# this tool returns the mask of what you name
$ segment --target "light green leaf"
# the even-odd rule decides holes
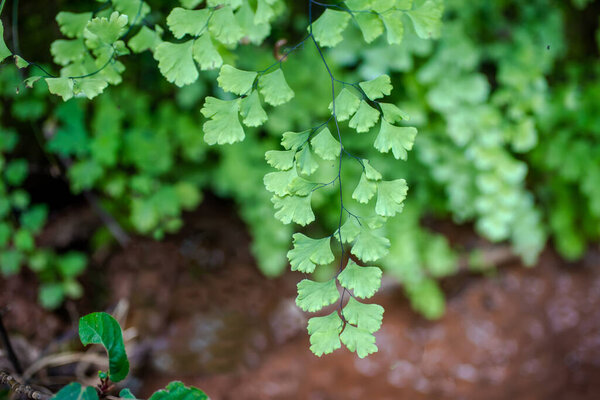
[[[409,115],[400,109],[396,105],[389,103],[379,103],[383,113],[383,118],[387,120],[391,124],[399,122],[403,120],[409,120]]]
[[[4,30],[3,25],[1,20],[0,23],[0,62],[1,62],[8,57],[12,55],[12,52],[9,50],[4,41],[4,35],[3,37]]]
[[[417,134],[417,129],[413,127],[398,127],[390,124],[386,120],[382,119],[379,133],[374,142],[374,147],[382,153],[387,153],[391,149],[396,159],[407,160],[407,151],[411,150],[413,146],[415,138]]]
[[[384,310],[380,305],[374,304],[364,304],[351,297],[343,310],[343,316],[348,322],[370,333],[373,333],[380,329],[382,322]]]
[[[81,274],[85,269],[87,262],[85,255],[82,253],[71,251],[60,255],[57,259],[57,268],[61,275],[68,278],[73,278]]]
[[[382,19],[387,31],[387,40],[390,45],[397,44],[401,44],[403,37],[404,31],[404,27],[402,21],[403,12],[399,10],[391,10],[390,12],[382,14]]]
[[[138,0],[112,0],[113,5],[117,11],[128,16],[128,22],[131,24],[139,24],[150,11],[149,5],[145,2]]]
[[[283,197],[275,196],[271,199],[277,211],[274,216],[285,224],[288,224],[294,222],[302,226],[304,226],[315,220],[315,217],[311,205],[311,194],[307,196],[285,196]]]
[[[343,326],[343,323],[336,310],[327,316],[310,318],[308,322],[308,332],[310,336],[311,350],[316,356],[320,356],[331,353],[341,347],[339,336]]]
[[[375,339],[374,335],[363,329],[357,328],[347,323],[342,334],[341,332],[340,338],[342,342],[350,351],[356,352],[359,358],[363,358],[379,350],[375,344]]]
[[[306,142],[311,134],[311,130],[306,130],[299,132],[293,132],[289,131],[284,133],[282,138],[281,145],[288,150],[296,150]]]
[[[198,71],[194,62],[192,50],[194,41],[192,40],[180,43],[175,43],[163,42],[158,45],[154,53],[154,58],[159,62],[158,66],[161,73],[168,81],[180,87],[187,85],[196,81],[198,77]]]
[[[267,122],[268,117],[261,104],[259,96],[257,91],[253,90],[251,94],[245,98],[241,100],[240,113],[244,119],[243,118],[243,122],[246,126],[253,127],[257,127],[262,125],[266,120]]]
[[[342,228],[333,235],[339,242],[340,238],[341,233],[341,238],[344,243],[349,243],[353,242],[362,230],[361,226],[356,218],[351,216],[345,222],[341,227]]]
[[[149,400],[209,400],[209,397],[201,390],[197,388],[193,387],[186,387],[183,383],[178,381],[174,381],[169,383],[165,389],[160,390],[156,392],[151,396]]]
[[[129,388],[124,388],[126,389],[122,389],[119,393],[119,397],[123,399],[130,399],[135,400],[136,398],[133,394]]]
[[[350,90],[343,88],[338,95],[335,100],[336,111],[337,121],[344,121],[350,118],[357,110],[360,104],[360,98]],[[333,112],[333,105],[334,104],[330,103],[329,108]]]
[[[378,192],[377,197],[377,201],[375,210],[378,215],[389,217],[394,216],[397,212],[401,212],[403,208],[403,202],[406,197],[408,191],[408,187],[404,179],[398,179],[393,181],[382,181],[377,183],[377,188]]]
[[[377,189],[377,186],[375,182],[368,180],[364,172],[361,176],[359,183],[356,187],[351,197],[361,203],[365,204],[369,202],[374,195]]]
[[[275,14],[270,4],[273,4],[273,2],[268,0],[257,0],[256,12],[254,18],[254,24],[264,24],[269,22],[273,18]]]
[[[320,239],[313,239],[308,237],[301,233],[294,233],[293,238],[294,248],[287,253],[288,260],[290,261],[292,271],[298,271],[306,273],[313,273],[317,265],[324,265],[333,262],[335,258],[331,250],[330,243],[331,237],[327,237]]]
[[[310,149],[309,145],[305,145],[300,151],[296,153],[296,163],[299,168],[300,172],[305,175],[310,175],[314,173],[318,169],[319,165],[317,161],[314,158]]]
[[[339,142],[333,137],[329,129],[326,127],[319,133],[311,139],[311,144],[315,153],[323,159],[326,160],[335,160],[340,155],[340,151],[341,147]]]
[[[78,382],[72,382],[63,388],[53,396],[50,398],[53,400],[98,400],[98,395],[96,389],[90,386],[84,387]]]
[[[222,66],[219,74],[217,78],[217,81],[220,87],[226,91],[243,96],[251,90],[255,79],[257,75],[257,73],[253,71],[243,71],[226,64]]]
[[[34,84],[42,78],[42,76],[32,76],[24,80],[25,85],[29,88],[32,88]]]
[[[60,31],[66,36],[70,38],[77,38],[82,36],[85,27],[92,17],[93,15],[91,12],[79,13],[66,12],[62,11],[57,14],[56,20],[59,25]]]
[[[205,34],[194,41],[193,50],[193,57],[200,66],[200,70],[210,70],[218,68],[223,64],[223,60],[220,54],[214,46],[209,34]]]
[[[65,66],[72,62],[80,61],[84,58],[86,50],[82,39],[74,39],[72,40],[56,40],[51,44],[50,51],[54,60],[57,64]]]
[[[294,178],[298,177],[295,167],[291,169],[286,171],[271,172],[265,175],[263,180],[267,190],[274,193],[278,196],[284,196],[290,193],[288,191],[288,186],[292,182]]]
[[[160,34],[157,30],[153,30],[146,26],[142,26],[140,30],[129,40],[128,45],[134,53],[140,53],[147,50],[154,52],[157,46],[161,43],[161,39]],[[156,28],[159,29],[158,25]]]
[[[294,165],[294,161],[295,151],[291,150],[285,151],[272,150],[265,153],[265,158],[268,164],[277,169],[285,171],[290,169]]]
[[[178,201],[182,208],[186,210],[193,210],[200,202],[202,198],[202,195],[197,186],[192,183],[183,181],[177,183],[174,188],[177,195]]]
[[[319,18],[312,23],[312,32],[315,39],[322,47],[333,47],[343,40],[342,32],[345,30],[351,17],[350,13],[343,11],[338,11],[327,8]]]
[[[257,45],[257,46],[263,43],[264,39],[271,33],[271,25],[265,22],[256,22],[262,19],[256,17],[260,17],[259,10],[255,14],[249,2],[245,1],[235,14],[239,24],[244,32],[244,39],[248,39],[250,43]],[[261,6],[259,1],[258,7]]]
[[[201,112],[205,117],[210,119],[204,123],[203,128],[205,134],[204,139],[209,145],[220,144],[230,144],[244,140],[245,134],[238,117],[239,107],[240,103],[239,99],[227,101],[218,99],[213,97],[207,97]]]
[[[384,74],[374,79],[367,81],[358,83],[359,85],[365,93],[369,99],[374,100],[390,94],[393,88],[391,84],[391,80],[389,76]]]
[[[65,102],[66,101],[73,97],[74,93],[73,92],[73,80],[69,78],[46,78],[45,80],[48,85],[49,92],[61,96]]]
[[[205,30],[207,26],[211,11],[209,9],[193,10],[187,10],[176,6],[170,13],[167,18],[167,25],[175,37],[175,38],[179,39],[188,34],[193,36],[197,36]]]
[[[363,35],[364,40],[368,43],[370,43],[373,41],[383,33],[384,27],[382,22],[380,18],[376,14],[368,13],[356,13],[355,18]]]
[[[244,33],[238,22],[234,15],[231,7],[223,7],[214,11],[209,23],[209,30],[215,39],[222,43],[227,45],[236,44],[243,37]]]
[[[105,80],[97,78],[91,77],[88,77],[80,79],[74,81],[75,85],[76,93],[83,93],[88,99],[92,99],[104,91],[108,84]]]
[[[30,64],[26,60],[21,57],[17,55],[14,56],[15,64],[19,69],[27,68]]]
[[[13,243],[16,249],[25,252],[29,252],[33,250],[35,246],[34,238],[31,233],[23,229],[18,229],[13,238]]]
[[[375,168],[371,166],[369,161],[365,159],[363,159],[364,171],[365,174],[368,179],[371,180],[377,181],[382,179],[382,175]]]
[[[350,252],[365,262],[370,262],[375,261],[383,257],[389,252],[390,242],[387,238],[378,235],[366,227],[361,227],[360,233],[357,236],[356,240]]]
[[[103,17],[97,17],[88,22],[84,30],[83,35],[87,40],[86,44],[92,49],[100,47],[101,44],[110,45],[117,41],[125,31],[127,25],[128,19],[127,15],[120,14],[116,11],[111,14],[109,18]]]
[[[350,121],[349,126],[357,131],[357,132],[362,133],[367,132],[375,125],[379,118],[380,113],[369,105],[363,100],[360,105],[357,111]]]
[[[320,310],[324,307],[334,303],[339,299],[339,292],[334,279],[324,282],[316,282],[308,279],[304,279],[297,284],[298,295],[296,299],[296,303],[302,310],[310,312],[315,312]]]
[[[290,194],[298,196],[306,196],[312,193],[319,184],[314,182],[309,181],[301,177],[296,177],[288,184],[287,190]]]
[[[353,290],[354,296],[361,298],[368,298],[374,295],[381,285],[382,272],[380,268],[371,266],[360,266],[350,259],[345,268],[338,276],[338,280],[342,286],[349,290]],[[344,310],[344,316],[348,319],[350,318],[346,311],[348,304]],[[365,329],[369,329],[365,326],[359,324],[358,326]],[[356,321],[349,320],[349,322],[356,324]],[[373,332],[380,328],[378,327],[370,332]]]
[[[101,312],[89,314],[81,318],[79,322],[79,334],[81,342],[85,346],[92,344],[100,344],[104,346],[107,351],[109,358],[109,377],[114,382],[118,382],[124,379],[129,373],[129,364],[123,342],[122,332],[118,323],[111,315]]]
[[[285,79],[284,74],[281,68],[275,70],[275,71],[259,77],[259,89],[265,100],[269,104],[273,106],[278,106],[287,102],[294,97],[294,91],[290,88]]]
[[[422,6],[414,10],[407,11],[407,15],[411,18],[418,36],[423,39],[438,38],[441,33],[441,26],[442,24],[441,19],[444,7],[442,0],[427,0]]]

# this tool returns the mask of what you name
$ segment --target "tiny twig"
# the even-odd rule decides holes
[[[9,386],[11,391],[17,394],[19,394],[33,400],[48,400],[51,398],[51,394],[44,393],[31,387],[31,386],[20,383],[11,375],[7,372],[3,371],[0,371],[0,384]]]

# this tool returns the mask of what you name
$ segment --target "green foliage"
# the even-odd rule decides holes
[[[150,398],[150,400],[172,400],[185,398],[191,400],[208,400],[208,396],[202,391],[194,387],[187,387],[181,382],[175,381],[170,383],[169,383],[165,389],[155,392]]]
[[[64,387],[51,398],[54,400],[96,400],[99,398],[96,389],[90,386],[84,387],[78,382],[73,382]]]

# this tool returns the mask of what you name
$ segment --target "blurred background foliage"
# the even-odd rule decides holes
[[[419,39],[408,23],[402,44],[390,47],[382,38],[366,47],[356,26],[349,29],[340,45],[325,54],[337,77],[346,81],[366,80],[387,72],[394,84],[393,101],[412,116],[410,122],[420,130],[409,162],[397,162],[372,148],[373,135],[355,135],[346,147],[364,155],[384,175],[405,177],[411,189],[404,212],[390,221],[386,228],[393,247],[381,266],[388,275],[401,282],[414,309],[428,318],[437,318],[444,312],[444,299],[437,280],[457,272],[463,257],[475,272],[491,268],[475,249],[455,248],[446,237],[423,224],[432,218],[472,224],[479,235],[492,242],[507,242],[526,265],[534,265],[548,239],[566,260],[578,260],[600,235],[600,29],[600,3],[592,1],[500,0],[481,2],[446,0],[442,36],[437,42]],[[66,297],[78,298],[83,292],[76,278],[84,272],[89,249],[113,240],[104,228],[78,249],[50,249],[36,246],[35,239],[49,215],[82,196],[96,200],[128,232],[161,239],[183,227],[185,211],[196,209],[206,191],[234,201],[251,234],[253,253],[262,272],[272,278],[285,272],[292,228],[274,219],[270,196],[261,182],[270,168],[263,159],[266,151],[278,148],[282,132],[312,126],[328,115],[329,79],[315,50],[309,46],[294,53],[286,62],[286,79],[297,95],[293,102],[270,110],[266,128],[249,130],[243,143],[209,148],[203,140],[201,106],[205,95],[228,96],[216,86],[216,72],[203,72],[196,83],[179,89],[163,80],[150,53],[122,58],[126,68],[121,85],[109,88],[95,100],[50,98],[45,89],[25,89],[18,69],[6,63],[0,67],[1,114],[0,143],[0,265],[3,276],[19,273],[24,266],[35,272],[40,282],[40,301],[48,308],[58,307]],[[20,49],[27,59],[50,64],[49,43],[59,35],[52,17],[60,10],[85,11],[88,1],[56,1],[22,3],[18,13]],[[274,21],[270,38],[260,46],[242,46],[227,56],[241,69],[260,70],[273,62],[275,40],[284,39],[291,45],[301,40],[307,23],[303,2],[294,2]],[[339,212],[334,192],[315,191],[312,204],[323,232],[336,229]],[[162,21],[177,2],[148,1],[154,11],[146,18],[149,25]],[[16,39],[7,27],[6,42]],[[357,173],[350,168],[345,168],[348,179]]]

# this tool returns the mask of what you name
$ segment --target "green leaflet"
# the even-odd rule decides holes
[[[254,24],[261,24],[268,23],[275,15],[274,11],[270,4],[273,4],[273,1],[267,0],[257,0],[256,13],[254,17]]]
[[[345,30],[351,18],[351,15],[345,11],[332,10],[331,8],[327,8],[319,18],[312,23],[312,32],[315,40],[323,47],[333,47],[343,40],[342,32]]]
[[[375,125],[379,118],[380,113],[375,109],[371,107],[368,103],[363,100],[360,102],[360,106],[355,114],[349,122],[349,126],[354,129],[359,133],[367,132]]]
[[[165,389],[162,389],[156,392],[151,396],[149,400],[209,400],[209,397],[201,390],[197,388],[193,387],[186,387],[183,383],[178,381],[174,381],[169,383]]]
[[[256,45],[260,45],[271,32],[271,26],[266,22],[255,22],[261,19],[257,9],[256,15],[254,12],[249,2],[245,1],[235,14],[239,24],[243,30],[246,38],[248,38],[250,42]]]
[[[278,196],[282,197],[290,193],[288,191],[288,186],[298,175],[296,170],[297,169],[293,168],[286,171],[282,171],[267,173],[264,177],[263,181],[267,190],[274,193]]]
[[[361,176],[359,183],[356,187],[352,195],[352,198],[364,204],[368,203],[375,193],[377,188],[376,183],[372,181],[368,180],[364,172]]]
[[[82,36],[85,28],[88,22],[89,22],[93,15],[91,12],[80,13],[64,12],[65,11],[57,13],[56,20],[59,25],[61,33],[70,38],[77,38]]]
[[[381,285],[382,272],[380,268],[369,266],[360,266],[350,259],[342,272],[338,275],[338,280],[343,287],[350,290],[353,290],[354,296],[361,298],[368,298],[374,295]],[[344,315],[347,319],[349,318],[344,309]],[[378,326],[373,332],[379,328]]]
[[[375,209],[377,214],[386,217],[393,217],[397,212],[401,212],[403,208],[403,202],[406,197],[408,191],[408,187],[404,179],[398,179],[393,181],[382,181],[377,183],[377,201]]]
[[[194,41],[192,52],[194,60],[199,64],[201,70],[211,70],[219,67],[223,64],[223,60],[220,54],[214,46],[209,34],[205,33],[199,38]]]
[[[361,231],[361,226],[355,217],[348,217],[348,218],[341,227],[342,228],[333,235],[339,242],[341,234],[342,243],[349,243],[353,242]]]
[[[150,11],[149,5],[145,2],[138,0],[112,0],[112,3],[116,10],[123,14],[127,15],[130,24],[139,24]]]
[[[53,400],[98,400],[98,395],[95,388],[89,386],[84,388],[79,382],[73,382],[64,387],[51,398]]]
[[[159,62],[158,66],[161,73],[168,81],[180,87],[187,85],[196,81],[198,77],[198,71],[194,62],[192,48],[193,50],[194,40],[189,40],[181,43],[175,43],[163,42],[158,45],[154,53],[154,58]]]
[[[407,151],[411,150],[413,146],[415,138],[417,134],[417,129],[413,127],[401,127],[393,126],[384,119],[382,119],[379,133],[374,142],[374,147],[382,153],[387,153],[391,149],[395,158],[405,160],[407,159]]]
[[[75,39],[73,40],[57,40],[52,43],[50,49],[54,61],[58,64],[64,66],[72,62],[83,60],[86,49],[82,39]]]
[[[351,250],[351,253],[358,257],[361,261],[368,262],[376,261],[388,254],[390,242],[387,238],[378,235],[367,227],[363,226],[356,237],[356,240]],[[342,237],[344,239],[343,234]]]
[[[365,330],[353,326],[347,323],[344,329],[340,336],[342,343],[351,351],[356,352],[360,359],[378,351],[378,349],[375,343],[375,339],[374,335]]]
[[[285,149],[290,150],[296,150],[306,142],[311,134],[311,130],[307,130],[299,132],[284,132],[282,139],[281,144]]]
[[[100,47],[101,44],[110,45],[116,42],[125,31],[128,20],[127,15],[122,15],[115,11],[111,14],[109,18],[103,17],[96,17],[89,21],[84,30],[83,35],[85,39],[89,42],[88,47],[93,48]]]
[[[300,196],[306,196],[312,193],[319,184],[314,182],[309,181],[301,177],[294,177],[287,187],[289,194]]]
[[[257,73],[253,71],[243,71],[226,64],[222,66],[219,74],[217,78],[218,85],[224,90],[239,95],[244,95],[251,90],[255,79],[257,75]]]
[[[382,102],[378,104],[381,108],[383,114],[383,118],[388,122],[392,124],[399,122],[403,120],[409,120],[409,115],[401,110],[396,105],[389,103],[384,103]]]
[[[244,33],[233,13],[232,7],[223,7],[214,11],[212,17],[209,22],[209,30],[213,37],[220,42],[227,45],[236,44],[243,37]]]
[[[302,310],[310,312],[315,312],[320,310],[324,307],[334,303],[339,299],[339,292],[334,279],[324,282],[317,282],[306,279],[304,279],[297,284],[298,295],[296,299],[296,303]]]
[[[387,31],[387,40],[389,44],[394,44],[398,45],[402,42],[404,31],[404,27],[402,21],[403,12],[398,10],[393,10],[388,13],[382,14],[383,22]]]
[[[277,169],[282,171],[288,170],[294,166],[294,160],[295,152],[291,150],[285,151],[272,150],[265,153],[265,158],[268,164]]]
[[[140,53],[147,50],[154,52],[156,48],[161,42],[161,33],[162,29],[157,25],[154,30],[153,30],[146,26],[142,26],[140,30],[129,40],[128,45],[131,50],[136,53]]]
[[[29,66],[29,62],[28,62],[21,57],[17,55],[14,56],[15,61],[15,65],[20,69],[26,68]]]
[[[330,314],[322,317],[314,317],[309,319],[307,329],[310,336],[310,341],[311,345],[310,349],[316,356],[320,356],[331,353],[341,347],[339,336],[343,326],[343,323],[336,310]]]
[[[110,379],[114,382],[118,382],[124,379],[129,373],[129,364],[125,350],[121,329],[117,321],[109,314],[100,312],[89,314],[81,318],[79,322],[79,334],[81,342],[85,346],[92,344],[100,344],[104,346],[107,351],[109,358],[109,373]]]
[[[294,222],[302,226],[304,226],[314,221],[315,217],[311,205],[311,198],[312,194],[305,196],[293,196],[289,195],[284,197],[274,196],[271,199],[276,210],[275,217],[285,224],[288,224]]]
[[[187,34],[193,36],[197,36],[206,30],[211,11],[209,9],[193,10],[187,10],[176,6],[170,13],[167,18],[167,24],[175,38],[180,39]]]
[[[313,156],[309,146],[305,145],[300,151],[296,153],[296,163],[302,175],[311,175],[318,169],[319,165]]]
[[[350,90],[346,88],[342,88],[335,100],[336,111],[337,121],[344,121],[350,118],[357,110],[360,104],[360,98]],[[333,105],[334,104],[330,103],[329,108],[333,112]]]
[[[359,27],[363,35],[365,42],[370,43],[373,41],[383,33],[384,27],[382,22],[380,18],[376,14],[366,13],[357,13],[355,17]]]
[[[243,118],[243,123],[247,126],[252,127],[256,127],[260,126],[267,121],[268,117],[261,104],[259,96],[257,91],[253,90],[251,94],[241,100],[240,113]]]
[[[284,74],[281,68],[275,70],[275,71],[259,77],[259,89],[264,98],[265,102],[273,106],[278,106],[287,102],[294,97],[294,93],[285,80]]]
[[[382,179],[382,175],[375,168],[371,166],[369,161],[365,159],[363,159],[364,172],[367,178],[371,180],[377,181]]]
[[[74,80],[74,94],[83,93],[88,99],[92,99],[104,91],[108,84],[105,80],[97,78],[91,77],[88,77],[80,79]]]
[[[293,240],[294,248],[287,253],[287,256],[290,262],[292,271],[298,271],[306,273],[313,273],[317,265],[315,264],[322,265],[328,264],[334,261],[334,256],[331,250],[330,243],[331,238],[313,239],[306,236],[301,233],[295,233],[293,236]]]
[[[342,312],[344,317],[348,322],[369,333],[373,333],[380,329],[382,322],[384,310],[380,305],[374,304],[364,304],[351,297]]]
[[[73,92],[73,80],[69,78],[46,78],[45,80],[48,85],[49,92],[61,96],[65,102],[66,101],[73,97],[74,93]]]
[[[129,399],[135,400],[136,398],[133,394],[130,389],[126,388],[124,389],[123,389],[119,392],[119,396],[120,398]]]
[[[437,38],[440,36],[442,23],[441,19],[444,7],[442,0],[427,0],[422,6],[414,10],[408,11],[406,12],[414,24],[415,30],[418,36],[424,39]]]
[[[326,126],[322,131],[312,138],[310,142],[313,148],[314,152],[324,160],[335,160],[340,154],[341,145],[332,135],[329,129]]]
[[[240,123],[238,115],[240,103],[239,99],[227,101],[218,99],[213,97],[207,97],[201,112],[209,120],[204,123],[203,128],[205,134],[204,139],[209,145],[220,144],[231,144],[243,140],[245,136],[244,131]]]
[[[390,94],[393,88],[391,84],[391,78],[387,75],[382,75],[374,79],[359,83],[359,85],[365,93],[369,99],[374,100]]]

